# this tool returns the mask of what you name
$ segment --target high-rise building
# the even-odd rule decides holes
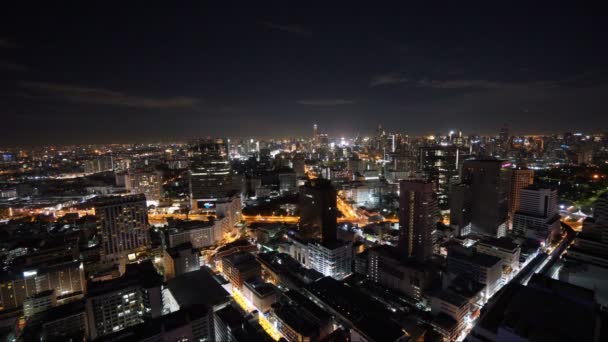
[[[458,192],[452,199],[450,204],[451,212],[457,213],[456,217],[460,219],[467,218],[471,221],[462,220],[458,222],[452,220],[452,224],[462,231],[467,229],[470,224],[471,231],[479,234],[496,237],[501,237],[506,235],[508,212],[508,170],[503,167],[503,161],[494,159],[477,159],[475,160],[466,160],[463,164],[461,169],[460,182],[452,188]],[[462,215],[465,211],[468,215]]]
[[[318,126],[319,125],[315,124],[313,126],[313,145],[318,145],[319,141]]]
[[[323,241],[332,241],[336,239],[337,231],[337,193],[335,188],[329,180],[317,178],[307,181],[304,186],[300,187],[299,196],[300,224],[304,226],[310,226],[318,233]]]
[[[139,264],[135,263],[126,265],[126,271],[122,277],[105,281],[93,282],[89,288],[86,305],[87,316],[91,340],[144,322],[146,318],[155,318],[161,315],[163,303],[161,292],[163,279],[156,271],[151,261],[146,261]]]
[[[133,194],[144,194],[147,201],[159,201],[162,196],[162,173],[156,170],[134,169],[130,169],[125,178],[125,186],[128,191]]]
[[[192,161],[189,175],[190,183],[190,197],[192,210],[202,210],[213,207],[218,200],[228,198],[239,192],[242,186],[240,177],[233,172],[229,161],[220,159],[210,159],[197,159]]]
[[[449,201],[450,187],[454,179],[458,176],[458,171],[464,160],[468,159],[470,156],[467,151],[454,145],[442,146],[444,145],[435,145],[431,146],[425,146],[420,148],[420,156],[419,165],[420,169],[428,178],[433,184],[438,197],[439,207],[448,209]]]
[[[526,168],[518,167],[519,168],[509,169],[510,176],[509,177],[510,181],[509,190],[509,217],[510,225],[512,225],[513,217],[515,213],[519,208],[520,204],[520,196],[521,190],[533,184],[534,180],[534,171]]]
[[[102,261],[107,262],[115,262],[137,253],[145,250],[149,246],[148,217],[145,195],[139,194],[139,195],[117,196],[104,197],[97,200],[94,205],[95,209],[95,214],[98,220],[98,230],[101,240],[101,252]]]
[[[560,216],[557,203],[558,197],[556,189],[544,188],[535,185],[531,185],[520,191],[520,204],[519,209],[515,212],[513,222],[513,230],[515,234],[537,239],[543,242],[549,242],[559,232],[560,224]]]
[[[430,258],[433,253],[433,232],[435,231],[438,217],[437,197],[430,182],[419,180],[403,180],[400,182],[399,215],[400,226],[399,231],[399,249],[402,257],[407,258],[413,257],[419,260],[424,260]]]

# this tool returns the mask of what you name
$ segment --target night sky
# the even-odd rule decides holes
[[[223,7],[153,7],[148,2],[99,2],[96,7],[49,1],[24,7],[4,4],[0,18],[0,145],[56,143],[122,142],[183,139],[198,136],[270,136],[311,135],[313,122],[319,124],[320,130],[335,135],[370,134],[380,122],[386,129],[416,135],[458,128],[470,133],[496,133],[505,122],[517,133],[545,133],[582,130],[599,131],[608,128],[608,54],[606,17],[590,17],[597,9],[508,8],[468,8],[356,7],[349,5],[287,7],[288,0],[273,6],[250,2]]]

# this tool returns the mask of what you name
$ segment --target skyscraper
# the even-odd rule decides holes
[[[453,189],[459,192],[451,201],[451,212],[459,213],[458,217],[463,218],[460,214],[466,212],[466,216],[470,222],[463,221],[457,223],[459,229],[464,229],[469,223],[472,232],[495,237],[505,236],[508,216],[508,174],[507,169],[503,168],[503,161],[494,159],[477,159],[475,160],[466,160],[463,164],[460,177],[461,183],[455,185]]]
[[[535,185],[531,185],[520,191],[520,204],[519,209],[515,212],[513,220],[513,232],[519,235],[537,239],[543,242],[549,242],[553,236],[558,233],[560,226],[560,216],[557,204],[558,197],[556,189],[544,188]]]
[[[432,256],[433,252],[433,232],[436,228],[436,224],[438,220],[438,213],[437,198],[432,183],[419,180],[401,180],[400,185],[399,212],[400,229],[399,232],[399,245],[398,247],[402,257],[412,257],[422,261]]]
[[[510,175],[509,178],[510,182],[509,189],[509,221],[511,226],[512,224],[513,217],[515,213],[519,208],[520,204],[520,196],[521,190],[527,187],[533,183],[534,179],[534,171],[526,168],[519,167],[514,169],[509,170]]]
[[[319,233],[322,241],[332,241],[336,239],[337,229],[337,193],[335,188],[329,180],[319,178],[306,181],[304,186],[300,187],[299,196],[300,224],[304,226],[309,226]]]
[[[149,246],[148,221],[146,202],[146,197],[142,194],[137,195],[104,197],[96,201],[94,205],[95,210],[95,214],[98,219],[98,229],[101,239],[101,253],[102,261],[109,262],[114,262],[126,257],[131,254],[143,251]]]
[[[420,154],[419,167],[421,171],[425,173],[429,180],[432,182],[437,193],[439,205],[443,210],[448,208],[448,201],[451,183],[458,174],[458,170],[463,161],[470,157],[467,151],[454,145],[444,146],[438,144],[433,146],[425,146],[420,148]]]
[[[217,201],[227,199],[235,195],[240,191],[242,186],[241,177],[236,174],[232,169],[231,165],[226,153],[226,147],[222,139],[206,139],[192,145],[191,158],[191,165],[189,175],[190,198],[192,210],[208,209],[214,208]]]

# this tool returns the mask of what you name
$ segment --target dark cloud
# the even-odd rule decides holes
[[[297,101],[297,103],[302,105],[317,106],[329,106],[348,105],[357,103],[357,101],[353,99],[316,99],[314,100],[301,100]]]
[[[15,47],[15,44],[9,41],[8,39],[0,37],[0,48],[11,48]]]
[[[152,109],[173,108],[194,108],[200,101],[200,99],[189,97],[178,97],[158,98],[135,96],[115,91],[98,88],[60,84],[39,82],[21,81],[19,86],[33,92],[30,95],[60,99],[78,103],[95,104]]]
[[[408,78],[403,76],[399,73],[389,73],[387,74],[378,75],[374,77],[373,77],[371,81],[370,82],[370,87],[374,87],[384,85],[389,85],[409,82],[411,80]]]
[[[312,35],[312,31],[309,30],[302,26],[298,25],[276,24],[277,23],[267,22],[263,22],[264,26],[270,29],[272,29],[282,31],[304,36],[308,36]]]
[[[26,66],[21,64],[13,63],[8,61],[2,60],[0,60],[0,70],[11,71],[26,71],[30,68]]]

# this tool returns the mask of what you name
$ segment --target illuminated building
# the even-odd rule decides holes
[[[313,228],[314,232],[319,235],[322,240],[327,241],[332,241],[336,239],[337,229],[337,193],[335,188],[329,180],[318,178],[307,181],[304,186],[300,187],[299,196],[300,224],[306,226]]]
[[[608,195],[603,195],[594,203],[594,215],[585,219],[582,230],[576,237],[573,244],[570,245],[566,253],[563,257],[563,266],[559,272],[559,279],[570,283],[579,286],[596,291],[597,299],[599,303],[605,306],[608,305]]]
[[[88,160],[83,163],[85,173],[90,174],[99,173],[109,171],[114,171],[114,160],[112,155],[103,155],[91,160]]]
[[[28,318],[34,315],[47,310],[52,307],[57,306],[57,300],[56,295],[54,289],[49,290],[37,293],[25,299],[23,303],[23,312],[25,317]]]
[[[477,253],[494,256],[502,259],[503,278],[505,281],[509,280],[519,269],[521,248],[509,238],[503,237],[499,239],[489,237],[491,238],[486,238],[480,241],[475,244],[475,249]]]
[[[471,280],[485,285],[484,294],[485,298],[490,298],[499,288],[501,284],[502,274],[502,267],[503,263],[501,259],[497,257],[476,252],[471,248],[466,248],[457,246],[448,249],[447,266],[448,272],[462,276]]]
[[[388,310],[385,305],[364,294],[354,287],[343,283],[330,277],[324,277],[317,281],[306,286],[306,294],[334,316],[336,321],[342,322],[351,329],[351,337],[353,341],[382,341],[391,342],[402,341],[406,333],[399,325],[390,318],[395,317],[393,312]]]
[[[399,243],[398,247],[404,258],[408,258],[412,257],[422,261],[431,257],[433,253],[433,233],[436,229],[438,218],[437,198],[431,183],[419,180],[401,180],[400,185],[399,210]]]
[[[542,242],[548,243],[559,233],[560,225],[560,216],[557,204],[558,196],[556,189],[544,188],[535,185],[531,185],[520,191],[520,205],[513,218],[513,232],[518,235],[536,239]]]
[[[241,186],[241,178],[232,172],[229,160],[207,159],[199,159],[192,162],[189,175],[190,185],[190,197],[192,210],[201,210],[208,209],[214,206],[216,201],[231,197],[236,193],[240,192]]]
[[[304,295],[292,290],[284,293],[280,298],[278,302],[272,305],[271,316],[276,323],[277,329],[287,341],[318,341],[322,340],[330,334],[333,329],[332,325],[333,321],[330,314],[318,306]]]
[[[89,331],[85,308],[85,300],[82,299],[65,304],[49,308],[32,316],[29,316],[21,337],[25,341],[55,341],[84,340],[88,337]]]
[[[506,235],[508,212],[508,174],[507,169],[503,167],[504,162],[496,159],[465,160],[461,168],[460,183],[453,186],[453,191],[457,192],[450,202],[450,209],[460,221],[451,221],[460,231],[466,230],[469,225],[472,232],[493,237],[501,237]],[[466,211],[466,215],[460,215]]]
[[[85,294],[86,289],[86,285],[83,267],[81,262],[69,259],[59,262],[53,262],[52,264],[34,265],[18,269],[13,269],[0,275],[0,301],[2,309],[0,311],[20,308],[29,297],[32,301],[36,295],[44,292],[53,290],[57,297],[59,303],[75,299],[80,298]]]
[[[223,232],[222,229],[221,220],[212,221],[175,221],[169,226],[168,233],[168,241],[169,247],[174,247],[186,243],[191,243],[193,247],[198,249],[212,245],[221,240]]]
[[[201,270],[185,273],[167,281],[167,297],[170,297],[175,306],[171,311],[177,310],[196,313],[196,320],[192,322],[192,333],[195,341],[217,341],[214,320],[215,313],[229,305],[230,301],[230,294],[214,278],[212,271],[206,268],[199,269]]]
[[[431,313],[436,317],[436,323],[439,327],[439,331],[450,340],[456,341],[460,333],[465,327],[465,319],[470,313],[472,305],[467,298],[450,290],[444,290],[438,291],[430,296]]]
[[[459,167],[462,165],[463,161],[471,156],[460,148],[453,145],[444,146],[440,145],[435,145],[431,146],[424,146],[420,148],[420,169],[428,178],[432,182],[437,195],[440,208],[448,208],[448,200],[450,193],[450,186],[455,178],[458,174]]]
[[[326,276],[332,277],[336,279],[342,279],[351,274],[352,262],[352,244],[349,242],[344,242],[336,240],[331,241],[312,241],[308,243],[307,248],[307,262],[308,266]]]
[[[484,341],[602,341],[601,311],[595,299],[594,291],[553,279],[539,274],[534,274],[526,286],[511,283],[502,290],[492,305],[482,312],[481,316],[471,332],[467,337],[467,341],[479,342]]]
[[[130,254],[134,254],[144,250],[149,246],[148,223],[148,215],[145,195],[141,195],[118,196],[105,197],[97,200],[94,205],[95,209],[95,214],[99,222],[98,229],[101,239],[101,257],[103,262],[116,262],[127,257]]]
[[[244,282],[252,278],[259,277],[261,274],[261,268],[259,263],[251,253],[245,252],[239,252],[237,253],[231,254],[222,258],[222,272],[230,282],[235,289],[242,289]]]
[[[262,313],[264,313],[270,310],[272,304],[276,302],[279,293],[275,286],[269,283],[264,282],[259,278],[252,278],[252,279],[245,281],[242,289],[242,293],[244,297],[248,299],[251,304],[258,310]]]
[[[282,169],[278,171],[279,185],[279,189],[281,193],[291,193],[297,191],[297,180],[296,173],[290,169],[286,170]]]
[[[186,243],[170,248],[164,251],[163,260],[164,258],[164,271],[165,279],[170,279],[185,273],[195,271],[200,269],[200,263],[199,258],[200,254],[199,250],[193,248],[191,243]]]
[[[106,281],[92,282],[89,287],[86,305],[88,323],[90,330],[90,338],[94,339],[144,322],[146,318],[155,318],[160,316],[163,304],[161,295],[162,277],[158,274],[150,261],[146,261],[139,264],[135,263],[126,265],[126,271],[122,277]]]
[[[134,170],[130,169],[126,176],[125,185],[127,190],[133,194],[144,194],[147,201],[159,201],[162,196],[162,173],[159,171],[152,171],[141,169]]]
[[[368,279],[384,287],[400,292],[417,301],[421,299],[424,293],[436,278],[434,272],[423,263],[415,259],[402,259],[398,250],[390,246],[384,245],[370,248],[366,250],[368,256],[366,273]]]
[[[519,168],[509,169],[510,176],[509,201],[509,218],[511,225],[515,212],[519,209],[520,203],[520,196],[521,190],[527,187],[533,183],[534,179],[534,171],[526,168]]]

